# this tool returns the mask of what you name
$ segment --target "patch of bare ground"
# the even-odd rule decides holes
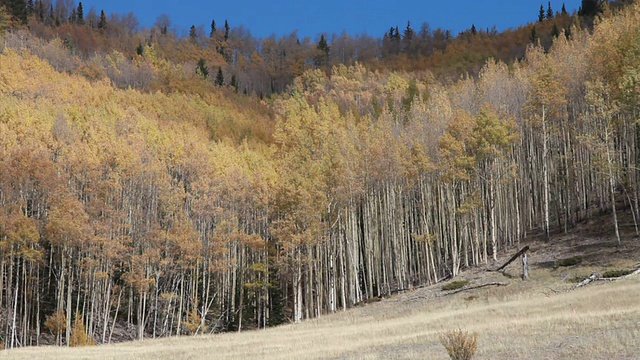
[[[437,338],[441,333],[458,328],[478,334],[478,351],[475,359],[640,359],[640,274],[616,281],[598,281],[576,289],[576,279],[584,279],[594,272],[602,273],[612,270],[633,270],[640,266],[640,245],[631,216],[621,215],[623,242],[617,247],[609,216],[579,224],[565,234],[557,234],[547,243],[534,236],[520,246],[529,245],[530,280],[521,280],[521,261],[515,261],[502,272],[488,271],[503,263],[519,250],[516,246],[501,253],[497,262],[484,268],[469,269],[453,280],[469,280],[469,287],[493,282],[508,283],[508,286],[488,286],[444,296],[440,284],[415,289],[321,318],[259,331],[207,336],[173,338],[73,349],[48,347],[20,349],[0,352],[0,359],[200,359],[445,359],[449,357]],[[562,262],[572,258],[581,258],[577,261]]]

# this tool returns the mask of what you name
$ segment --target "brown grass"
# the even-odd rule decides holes
[[[478,335],[478,348],[474,359],[640,359],[640,275],[613,282],[599,282],[571,291],[575,284],[570,282],[570,278],[618,268],[632,268],[638,265],[640,242],[630,237],[618,249],[607,239],[595,239],[573,234],[558,238],[554,244],[531,243],[531,279],[524,281],[518,279],[518,265],[509,265],[506,275],[479,269],[463,273],[461,277],[474,285],[495,281],[508,281],[511,285],[504,287],[488,287],[444,297],[439,284],[419,289],[300,324],[249,332],[152,340],[73,349],[49,347],[17,349],[0,353],[0,358],[27,359],[206,359],[448,359],[448,354],[439,341],[440,334],[460,328]],[[570,268],[555,268],[543,264],[553,264],[558,258],[581,255],[585,261]],[[510,253],[504,253],[501,260],[509,259]]]

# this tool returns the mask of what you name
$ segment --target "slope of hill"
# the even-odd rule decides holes
[[[554,236],[549,244],[532,238],[525,243],[531,247],[531,278],[526,281],[520,279],[518,265],[509,265],[504,274],[477,269],[462,273],[459,278],[477,285],[493,281],[507,282],[509,286],[471,290],[445,297],[440,284],[412,290],[342,312],[297,324],[285,325],[265,330],[207,336],[186,337],[72,349],[46,347],[9,350],[2,354],[2,358],[21,359],[45,358],[52,359],[188,359],[207,358],[215,354],[216,359],[417,359],[448,359],[447,354],[437,339],[442,332],[459,328],[477,333],[480,338],[476,359],[631,359],[639,357],[640,331],[637,326],[640,319],[640,304],[637,300],[640,290],[640,275],[617,281],[599,282],[577,289],[574,279],[587,277],[590,273],[618,269],[631,269],[640,266],[640,244],[628,227],[623,230],[624,242],[617,248],[609,219],[599,218],[589,223],[582,224],[568,234]],[[582,255],[583,261],[579,264],[567,267],[557,266],[561,259]],[[509,257],[506,253],[500,257],[501,262]],[[628,215],[622,221],[632,221]]]
[[[629,238],[624,224],[640,221],[640,125],[636,120],[640,105],[640,4],[605,14],[592,31],[575,29],[569,37],[559,36],[550,48],[528,45],[524,59],[513,64],[488,60],[478,75],[444,83],[426,73],[376,72],[361,64],[303,71],[285,93],[264,101],[212,83],[206,64],[176,64],[158,55],[161,44],[145,44],[134,54],[115,52],[79,56],[73,42],[54,38],[47,42],[25,30],[11,31],[0,42],[0,339],[6,347],[81,344],[80,335],[100,344],[139,339],[254,329],[318,318],[390,294],[443,281],[473,267],[486,266],[534,232],[546,238],[561,231],[568,232],[595,217],[608,213],[617,243]],[[620,221],[623,211],[630,211],[630,219]]]

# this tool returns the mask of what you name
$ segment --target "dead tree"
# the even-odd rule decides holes
[[[526,246],[520,250],[507,261],[503,265],[493,271],[500,271],[504,269],[504,268],[514,261],[520,256],[522,256],[523,272],[523,279],[528,279],[529,277],[528,260],[526,252],[529,250],[529,246]]]

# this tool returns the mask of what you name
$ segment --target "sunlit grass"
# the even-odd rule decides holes
[[[463,293],[445,297],[429,296],[440,287],[422,289],[351,310],[308,321],[298,325],[286,325],[265,330],[207,336],[173,338],[76,349],[46,347],[21,349],[3,352],[0,357],[20,359],[182,359],[214,358],[219,359],[313,359],[339,358],[376,359],[398,358],[449,359],[438,338],[443,332],[460,329],[478,334],[478,350],[475,359],[632,359],[640,356],[637,346],[640,341],[640,301],[640,284],[635,277],[615,282],[599,283],[569,292],[560,292],[550,295],[545,291],[555,270],[537,270],[537,276],[548,281],[533,280],[526,282],[514,279],[509,287],[472,290],[476,298],[467,301],[468,294]],[[569,289],[572,284],[564,282]]]

